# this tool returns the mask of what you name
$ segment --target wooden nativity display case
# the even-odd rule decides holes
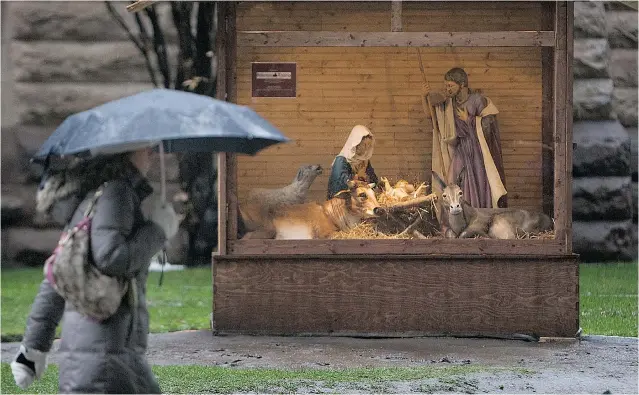
[[[507,336],[516,335],[574,337],[579,329],[578,302],[578,262],[571,245],[573,3],[569,2],[346,2],[218,2],[218,98],[253,107],[294,141],[270,148],[253,157],[219,154],[219,247],[213,258],[213,305],[211,323],[214,334],[385,336],[464,335],[469,336]],[[447,69],[460,66],[467,70],[471,86],[483,88],[499,108],[509,205],[546,211],[554,220],[554,238],[509,240],[473,239],[238,240],[238,199],[251,187],[273,187],[287,184],[300,164],[321,163],[327,170],[353,125],[367,124],[376,136],[374,160],[377,172],[401,178],[413,174],[430,181],[431,127],[420,105],[421,76],[418,55],[431,86],[438,88]],[[292,65],[294,83],[282,97],[257,97],[255,86],[255,65],[268,62]],[[326,172],[311,186],[310,195],[317,202],[326,198]]]

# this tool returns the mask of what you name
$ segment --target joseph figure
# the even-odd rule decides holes
[[[504,171],[498,123],[496,117],[498,110],[488,97],[468,87],[468,76],[462,68],[454,68],[445,73],[445,94],[432,92],[428,83],[423,83],[422,102],[426,114],[434,114],[432,169],[443,177],[448,184],[455,181],[463,168],[467,168],[461,187],[466,201],[476,208],[494,208],[507,206]],[[433,192],[439,192],[437,183],[433,182]],[[429,104],[435,111],[430,111]]]

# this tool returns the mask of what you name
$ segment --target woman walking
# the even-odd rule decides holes
[[[26,329],[20,349],[11,366],[16,383],[24,390],[36,379],[41,377],[46,367],[47,354],[51,348],[57,326],[63,318],[59,357],[59,392],[64,393],[160,393],[160,388],[145,358],[149,325],[149,317],[146,305],[146,282],[151,259],[162,247],[166,240],[172,238],[177,232],[179,221],[171,205],[164,202],[152,189],[146,177],[151,164],[151,149],[144,149],[133,152],[94,159],[52,176],[44,178],[37,199],[38,210],[52,216],[55,220],[68,226],[77,224],[83,218],[86,208],[98,187],[103,186],[102,195],[98,198],[90,229],[90,255],[92,262],[104,275],[136,280],[137,296],[135,305],[130,305],[126,295],[117,311],[105,321],[98,321],[80,314],[57,293],[45,277],[42,282],[27,320]]]

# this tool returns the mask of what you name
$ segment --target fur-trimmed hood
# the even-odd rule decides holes
[[[62,225],[66,224],[71,218],[75,210],[89,192],[98,188],[101,184],[115,179],[126,178],[131,179],[134,185],[139,183],[143,178],[124,153],[116,155],[102,156],[86,160],[74,159],[63,169],[57,170],[50,167],[45,170],[36,197],[36,209],[38,213]],[[146,189],[151,188],[145,181]]]

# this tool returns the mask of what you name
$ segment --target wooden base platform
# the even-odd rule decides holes
[[[214,293],[212,325],[214,334],[299,335],[376,336],[511,336],[518,334],[533,336],[575,337],[579,327],[578,264],[576,255],[541,256],[377,255],[303,255],[215,256],[213,263],[213,279]]]

